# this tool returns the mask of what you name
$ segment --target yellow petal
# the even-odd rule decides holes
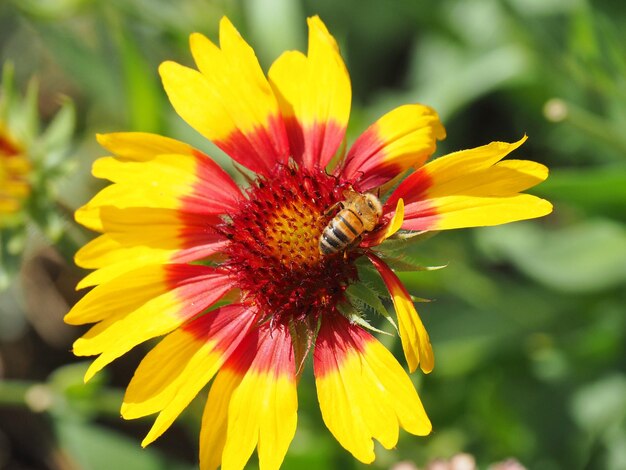
[[[237,208],[242,193],[234,182],[218,165],[203,154],[198,153],[193,155],[171,154],[154,156],[148,161],[123,160],[118,158],[108,157],[101,158],[94,162],[93,171],[94,176],[107,179],[116,183],[103,189],[85,205],[77,210],[75,216],[78,222],[96,231],[105,231],[102,210],[111,207],[120,209],[129,208],[144,208],[177,209],[180,213],[179,218],[183,218],[185,213],[198,214],[221,214]]]
[[[436,230],[496,225],[544,216],[552,212],[552,204],[546,200],[527,194],[520,194],[509,197],[477,197],[455,196],[440,197],[434,201],[440,214],[436,226]]]
[[[100,144],[117,156],[131,160],[144,161],[148,160],[158,155],[170,154],[191,155],[194,149],[189,145],[160,135],[140,132],[122,132],[120,133],[97,134],[97,139]]]
[[[462,175],[470,174],[495,164],[511,152],[518,148],[527,140],[526,135],[515,143],[500,142],[492,142],[489,144],[471,149],[454,152],[445,156],[436,159],[428,163],[428,172],[437,183],[454,179]]]
[[[138,270],[128,275],[104,285],[95,288],[89,292],[80,300],[74,306],[64,318],[64,322],[75,325],[98,322],[117,313],[131,311],[139,307],[149,300],[167,291],[167,275],[164,269],[159,266]]]
[[[436,146],[436,141],[445,138],[445,131],[436,112],[432,108],[418,104],[412,104],[399,107],[386,114],[368,128],[355,142],[347,154],[344,166],[341,170],[342,177],[347,180],[356,182],[355,186],[361,191],[366,191],[379,186],[389,181],[410,167],[420,167],[435,150]]]
[[[401,198],[398,201],[392,218],[387,225],[381,237],[377,239],[375,244],[379,244],[396,233],[401,227],[404,219],[404,204]]]
[[[402,227],[404,216],[404,204],[402,199],[399,199],[397,203],[391,219],[383,224],[380,228],[367,234],[366,235],[360,245],[360,246],[369,247],[380,245],[385,240],[397,232]]]
[[[349,117],[351,100],[351,88],[349,76],[339,52],[338,46],[319,17],[315,16],[308,19],[309,31],[309,46],[307,55],[292,51],[285,52],[276,60],[270,69],[268,76],[277,97],[286,126],[293,158],[307,168],[325,167],[335,154],[344,137]]]
[[[279,468],[295,433],[297,418],[297,400],[294,355],[290,336],[286,327],[279,324],[270,328],[268,323],[264,323],[247,336],[220,371],[211,389],[203,417],[200,456],[202,469],[213,469],[220,465],[226,470],[243,470],[254,448],[258,447],[260,469],[273,470]]]
[[[514,143],[494,142],[484,146],[453,153],[430,162],[406,178],[388,199],[387,206],[395,203],[399,197],[405,201],[405,218],[402,228],[409,230],[440,230],[467,227],[495,225],[543,216],[551,212],[552,206],[548,201],[520,192],[538,184],[547,178],[548,170],[545,166],[531,161],[517,160],[500,160],[524,143],[526,136]]]
[[[224,469],[243,469],[254,448],[258,443],[259,465],[262,470],[278,470],[283,460],[295,433],[297,421],[297,399],[294,358],[291,339],[286,327],[279,325],[272,330],[266,327],[260,330],[258,342],[251,343],[244,354],[248,355],[254,354],[254,360],[238,387],[233,393],[229,405],[227,439],[224,447],[222,465]]]
[[[128,184],[114,184],[106,187],[94,196],[90,201],[75,212],[75,220],[82,225],[92,230],[102,232],[104,231],[101,215],[102,208],[113,207],[120,209],[129,208],[143,208],[180,209],[182,193],[176,192],[176,188],[169,188],[165,186],[158,188]]]
[[[226,17],[220,23],[220,49],[207,38],[199,34],[193,34],[190,39],[191,50],[200,72],[172,62],[164,62],[159,69],[165,89],[173,106],[179,115],[194,128],[221,148],[235,160],[254,171],[269,174],[277,163],[285,163],[289,155],[288,142],[276,99],[251,48],[242,38]]]
[[[211,268],[193,265],[168,265],[161,268],[161,275],[164,281],[145,284],[158,294],[146,300],[146,295],[137,295],[106,303],[106,299],[113,297],[121,297],[123,283],[133,284],[133,277],[147,277],[150,271],[159,272],[159,267],[146,267],[121,276],[110,283],[100,285],[85,296],[66,317],[66,321],[76,318],[80,321],[91,321],[99,316],[102,320],[74,343],[74,353],[79,356],[100,355],[90,366],[85,376],[85,382],[105,366],[137,345],[151,338],[168,333],[221,298],[232,286],[231,281],[222,273]],[[115,311],[111,308],[116,302],[120,304],[119,309]]]
[[[212,384],[202,418],[202,425],[200,435],[200,470],[216,470],[222,463],[222,456],[227,437],[227,426],[229,405],[233,392],[238,386],[243,378],[243,373],[232,369],[222,368]]]
[[[172,191],[182,195],[188,195],[184,205],[189,206],[189,198],[193,197],[206,206],[218,206],[218,212],[225,212],[236,207],[236,202],[241,196],[241,191],[228,174],[211,159],[200,152],[194,151],[191,155],[177,154],[163,154],[155,156],[149,161],[139,162],[107,157],[98,159],[94,163],[92,171],[94,176],[118,183],[135,184],[162,189],[165,185],[168,191]],[[207,207],[203,212],[210,212]]]
[[[386,448],[394,448],[398,439],[399,426],[416,435],[427,435],[431,430],[431,425],[411,381],[391,353],[369,334],[357,326],[349,324],[347,320],[338,315],[325,317],[318,335],[314,357],[316,384],[319,402],[325,424],[341,445],[349,451],[359,460],[370,464],[375,458],[372,438],[376,439]]]
[[[223,468],[243,469],[257,443],[261,469],[268,470],[278,469],[282,462],[295,433],[297,422],[297,398],[295,377],[276,376],[268,374],[249,372],[233,394],[229,407],[228,436],[224,449]]]
[[[164,338],[144,359],[139,366],[126,392],[121,414],[127,419],[142,417],[156,412],[160,412],[152,428],[142,443],[143,447],[161,435],[174,421],[196,395],[216,373],[251,329],[255,316],[240,305],[229,305],[205,314]]]
[[[221,222],[219,216],[207,214],[187,214],[176,210],[155,208],[133,208],[121,209],[105,206],[100,210],[99,218],[104,234],[93,240],[79,250],[75,256],[75,263],[83,268],[99,270],[89,275],[78,284],[77,289],[106,282],[122,274],[146,265],[188,262],[203,259],[223,249],[226,240],[210,228]]]
[[[434,366],[434,357],[429,336],[415,308],[410,296],[401,282],[392,270],[377,256],[370,252],[367,255],[380,274],[391,295],[398,319],[399,331],[404,353],[408,363],[410,372],[414,372],[419,364],[423,372],[427,373],[431,372]]]

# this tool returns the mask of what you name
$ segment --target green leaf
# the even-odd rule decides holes
[[[575,395],[571,403],[572,415],[580,427],[593,433],[604,431],[623,422],[626,415],[626,379],[622,374],[606,376],[599,380],[580,389]]]
[[[112,29],[115,31],[123,68],[126,93],[126,100],[129,111],[131,129],[146,132],[156,132],[160,130],[161,118],[160,103],[161,89],[157,77],[152,68],[146,61],[143,54],[132,33],[132,29],[123,24],[114,17],[112,21]]]
[[[58,27],[47,23],[35,23],[37,29],[46,45],[60,65],[79,87],[97,100],[95,105],[104,107],[112,113],[119,113],[125,104],[124,97],[119,92],[120,85],[115,64],[105,48],[108,44],[102,45],[99,50],[89,46],[92,42],[101,43],[109,38],[98,38],[94,40],[91,36],[98,32],[98,28],[89,31],[89,38],[84,40],[78,40],[77,36],[73,35],[70,29]]]
[[[624,209],[626,205],[626,166],[608,166],[600,168],[594,168],[567,170],[555,170],[551,172],[550,176],[544,183],[533,189],[533,193],[551,200],[567,202],[595,214],[601,213],[622,218],[626,217]]]
[[[477,44],[470,49],[462,49],[456,41],[430,37],[421,42],[412,59],[416,71],[412,86],[423,96],[429,96],[429,103],[435,103],[440,117],[444,120],[484,95],[526,78],[530,72],[532,64],[526,51],[521,45],[506,40],[498,41],[490,40],[492,47]],[[483,18],[481,24],[484,30],[485,19]],[[446,73],[446,71],[455,70],[454,74]],[[458,83],[463,83],[463,87],[459,87]]]
[[[17,213],[16,218],[15,227],[8,227],[0,228],[0,292],[10,286],[19,269],[22,255],[26,241],[26,233],[21,223],[21,217]]]
[[[248,30],[260,60],[262,64],[269,64],[286,49],[295,49],[304,50],[305,40],[304,29],[307,25],[302,20],[305,16],[300,3],[289,0],[250,0],[242,3],[242,8],[245,12],[248,23]],[[275,18],[282,18],[278,23]]]
[[[84,383],[84,377],[90,363],[87,361],[68,364],[55,369],[48,378],[48,383],[53,390],[60,394],[67,394],[78,398],[91,397],[104,387],[108,374],[106,370],[102,373],[97,375],[88,383]]]
[[[15,2],[18,7],[26,13],[43,20],[56,20],[76,14],[77,10],[89,2],[89,0],[56,0],[52,2],[44,0],[20,0],[19,2]]]
[[[540,282],[554,289],[574,293],[598,291],[623,286],[626,281],[626,229],[621,225],[605,219],[594,219],[552,231],[544,231],[539,225],[532,223],[519,223],[476,230],[478,241],[485,252],[496,259],[508,261],[525,273]]]
[[[54,423],[56,432],[60,446],[76,463],[78,468],[94,470],[126,469],[141,470],[160,470],[171,469],[175,470],[190,469],[186,465],[168,460],[152,449],[142,449],[138,441],[103,427],[69,419],[57,418]]]

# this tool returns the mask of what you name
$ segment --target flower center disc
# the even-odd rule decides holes
[[[244,299],[255,303],[265,315],[280,319],[302,319],[309,315],[316,315],[333,307],[340,300],[347,285],[356,278],[356,270],[353,264],[354,255],[345,257],[340,254],[330,257],[321,256],[318,249],[320,235],[334,214],[326,214],[327,209],[340,199],[341,189],[337,185],[337,181],[322,170],[314,172],[289,166],[283,167],[271,178],[258,178],[248,190],[247,199],[242,202],[240,209],[222,228],[231,242],[228,249],[229,260],[225,264],[236,277]]]

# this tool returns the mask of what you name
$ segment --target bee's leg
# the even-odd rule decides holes
[[[347,259],[348,250],[349,251],[353,249],[359,245],[362,239],[362,235],[360,235],[354,239],[346,248],[343,253],[344,257],[344,260]]]
[[[323,214],[324,217],[327,217],[334,212],[341,206],[343,205],[342,202],[343,201],[339,201],[329,207]]]

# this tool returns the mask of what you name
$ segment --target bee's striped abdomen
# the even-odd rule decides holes
[[[319,247],[320,253],[324,255],[330,255],[344,250],[352,244],[357,237],[361,235],[364,229],[362,220],[356,212],[348,208],[344,208],[334,217],[324,230],[320,238]]]

